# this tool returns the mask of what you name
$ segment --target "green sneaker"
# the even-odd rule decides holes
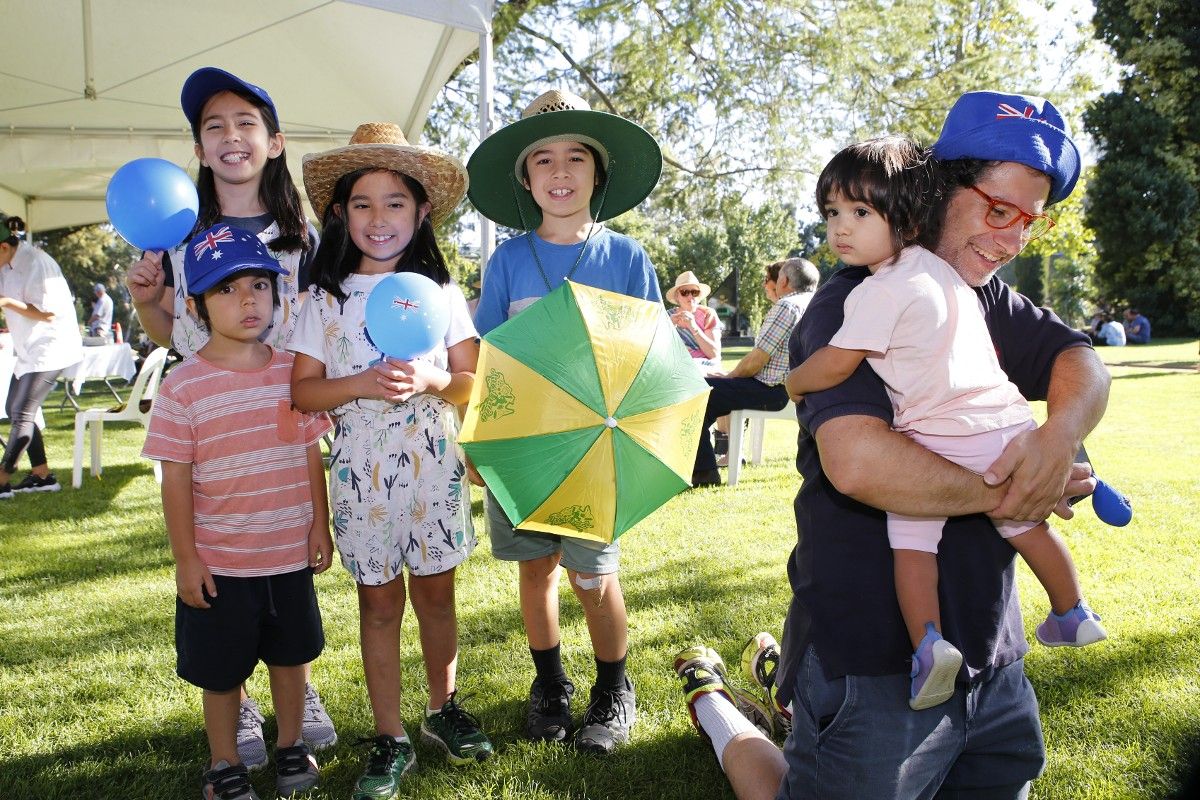
[[[746,678],[760,689],[767,706],[770,710],[776,728],[785,736],[791,729],[791,713],[787,708],[779,704],[777,695],[778,689],[775,683],[775,675],[780,659],[779,645],[769,632],[759,632],[745,646],[741,655],[741,667]]]
[[[485,760],[493,754],[493,746],[480,727],[478,719],[464,709],[455,699],[456,692],[452,692],[446,702],[437,713],[426,716],[421,725],[422,738],[428,743],[437,745],[445,751],[450,762],[456,765],[464,765]]]
[[[412,744],[409,740],[397,741],[388,735],[379,735],[370,739],[360,739],[359,743],[371,743],[371,748],[367,768],[357,781],[352,796],[354,800],[391,800],[397,796],[399,788],[399,782],[403,775],[415,765],[416,758]]]
[[[681,679],[688,708],[694,726],[703,733],[696,718],[693,703],[701,695],[708,692],[718,692],[731,701],[740,713],[766,736],[771,739],[775,732],[772,714],[766,706],[751,694],[729,683],[724,662],[716,651],[704,646],[694,646],[677,653],[674,662],[675,671]]]

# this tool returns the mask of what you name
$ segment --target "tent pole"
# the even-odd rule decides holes
[[[479,95],[480,141],[484,140],[490,133],[492,129],[493,104],[492,100],[493,82],[493,54],[490,24],[489,30],[480,34],[478,69],[479,69]],[[480,273],[481,279],[495,247],[495,224],[480,212],[480,250],[481,258]]]
[[[84,59],[84,97],[94,101],[97,97],[95,85],[93,57],[93,34],[91,0],[81,0],[82,6],[83,39]]]

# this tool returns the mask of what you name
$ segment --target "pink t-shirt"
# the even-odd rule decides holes
[[[213,574],[242,577],[283,574],[309,565],[307,541],[314,517],[306,450],[332,427],[326,415],[300,413],[291,406],[290,383],[293,355],[274,350],[271,361],[262,369],[240,372],[219,367],[194,354],[166,375],[154,404],[143,456],[151,459],[193,464],[194,541],[200,558]]]
[[[922,247],[912,246],[904,249],[894,264],[884,266],[854,289],[844,302],[845,321],[829,343],[839,348],[870,351],[867,361],[885,383],[895,411],[894,429],[946,436],[965,435],[1008,427],[1033,418],[1028,404],[1000,367],[977,295],[945,261]]]

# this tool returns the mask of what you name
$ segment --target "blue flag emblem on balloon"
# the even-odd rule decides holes
[[[450,321],[449,305],[444,289],[431,279],[417,273],[399,272],[388,276],[379,282],[368,297],[365,308],[367,334],[374,345],[387,356],[402,360],[411,360],[428,353],[444,340]]]

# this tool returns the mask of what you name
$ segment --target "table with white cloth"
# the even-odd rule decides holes
[[[61,377],[64,381],[64,403],[68,401],[78,410],[79,406],[75,399],[82,391],[84,383],[89,380],[101,379],[119,403],[122,399],[111,382],[114,377],[128,381],[136,375],[137,369],[133,351],[128,342],[97,346],[83,346],[83,357],[80,362],[64,370]]]

